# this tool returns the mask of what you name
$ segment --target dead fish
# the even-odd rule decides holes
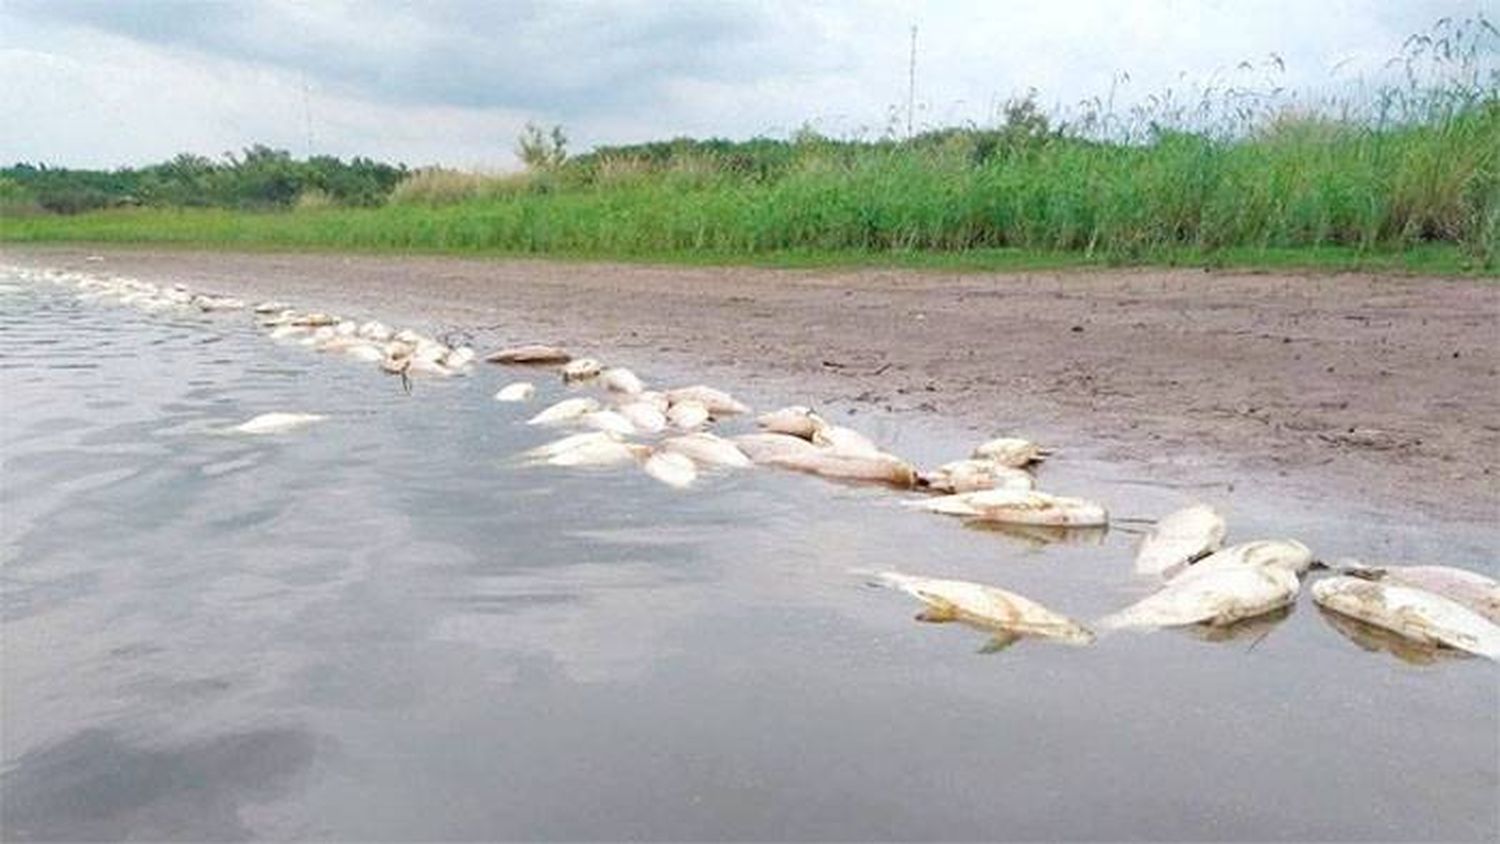
[[[773,466],[805,472],[828,478],[845,480],[879,482],[903,488],[915,486],[917,474],[915,467],[900,458],[887,454],[865,455],[845,455],[814,447],[811,451],[799,454],[790,453],[769,457],[760,462]]]
[[[569,383],[587,380],[597,377],[602,372],[602,364],[597,360],[590,358],[581,358],[572,360],[564,365],[561,370],[561,374],[564,381]]]
[[[522,452],[520,456],[525,461],[542,461],[578,448],[591,447],[607,441],[619,442],[619,437],[604,431],[591,431],[567,436]]]
[[[568,467],[609,466],[635,461],[649,451],[649,447],[632,445],[611,439],[593,441],[548,457],[545,462],[551,465]]]
[[[237,310],[245,308],[246,304],[243,300],[233,297],[199,294],[191,297],[190,302],[202,311],[207,312],[226,310]]]
[[[1157,592],[1099,622],[1102,628],[1152,628],[1204,624],[1224,626],[1261,615],[1291,604],[1299,592],[1298,576],[1285,568],[1238,565],[1200,571],[1192,567],[1168,582]]]
[[[1341,570],[1342,574],[1425,590],[1458,602],[1492,622],[1500,624],[1500,582],[1479,573],[1460,568],[1440,565],[1368,566],[1351,560]]]
[[[1026,636],[1053,639],[1074,645],[1085,645],[1094,641],[1094,634],[1082,625],[1027,598],[999,588],[966,581],[918,577],[891,571],[873,573],[875,583],[910,594],[927,606],[917,619],[932,622],[959,621],[1021,637]]]
[[[612,410],[597,410],[578,416],[578,422],[584,426],[625,436],[634,435],[637,431],[633,423],[627,418],[621,414]]]
[[[357,332],[358,326],[355,322],[348,320],[343,320],[334,326],[335,333],[340,336],[345,337],[354,337]]]
[[[459,347],[450,349],[440,362],[451,370],[459,370],[469,365],[475,358],[475,353],[470,347]]]
[[[1035,479],[1023,470],[1002,466],[993,460],[973,458],[946,463],[931,472],[922,475],[919,482],[921,486],[934,492],[951,493],[966,493],[993,489],[1030,490],[1035,488]]]
[[[689,401],[699,402],[712,415],[730,415],[748,412],[749,408],[725,392],[705,385],[695,385],[668,391],[666,395],[672,405]]]
[[[330,327],[335,325],[340,321],[338,317],[323,313],[315,313],[302,314],[294,316],[290,319],[289,324],[305,327],[313,328]]]
[[[303,326],[285,325],[277,325],[269,334],[270,338],[274,340],[288,339],[305,333],[309,330]]]
[[[1023,468],[1033,463],[1042,461],[1051,451],[1024,439],[1009,437],[1002,437],[987,441],[974,449],[972,456],[976,458],[991,459],[1003,466],[1014,468]]]
[[[499,350],[484,357],[487,362],[503,364],[532,364],[536,365],[566,363],[573,358],[567,351],[558,347],[541,344],[526,344]]]
[[[414,356],[407,359],[405,371],[408,376],[415,375],[442,377],[450,377],[456,373],[436,360],[418,356]]]
[[[383,361],[385,357],[383,351],[368,343],[361,343],[361,344],[348,347],[343,351],[348,355],[360,361],[377,363]]]
[[[760,415],[756,420],[757,425],[766,432],[790,435],[811,441],[819,431],[827,427],[828,423],[809,407],[803,406],[790,406],[772,412]]]
[[[950,495],[908,502],[908,506],[932,512],[1003,523],[1065,527],[1096,527],[1108,524],[1107,510],[1100,504],[1079,498],[1052,495],[1036,491],[996,489]]]
[[[671,437],[661,442],[661,450],[682,454],[696,462],[707,465],[743,468],[753,465],[751,461],[740,448],[730,441],[711,433],[701,432]]]
[[[691,430],[701,427],[711,419],[708,408],[700,402],[693,400],[684,400],[672,403],[665,415],[668,422],[672,427],[682,430]]]
[[[665,394],[658,391],[646,390],[633,396],[632,401],[647,403],[664,415],[670,407],[671,402],[667,398]]]
[[[1227,531],[1226,523],[1222,516],[1209,505],[1197,504],[1173,512],[1159,520],[1150,532],[1143,538],[1136,555],[1135,569],[1138,574],[1170,577],[1189,564],[1221,548]]]
[[[1228,569],[1244,567],[1257,568],[1276,568],[1300,575],[1309,569],[1312,561],[1312,552],[1299,541],[1288,539],[1271,540],[1260,540],[1238,544],[1219,550],[1178,572],[1172,579],[1216,569]]]
[[[324,416],[316,414],[289,412],[272,412],[258,415],[230,429],[235,432],[256,435],[281,433],[289,431],[323,420]]]
[[[829,425],[815,432],[812,438],[813,443],[839,454],[867,456],[880,454],[881,450],[874,442],[864,435],[848,427]]]
[[[386,342],[393,338],[395,332],[389,326],[377,321],[368,321],[359,326],[357,330],[358,335],[367,339],[379,342]]]
[[[599,384],[607,390],[635,396],[645,391],[645,385],[637,375],[630,370],[623,367],[610,367],[599,373]]]
[[[631,401],[616,408],[620,415],[626,417],[641,433],[658,433],[665,429],[668,423],[665,415],[654,403],[647,401]]]
[[[274,301],[265,301],[255,304],[252,310],[255,315],[265,315],[279,313],[290,309],[290,305],[285,303]]]
[[[1328,609],[1318,605],[1317,610],[1321,618],[1331,627],[1364,651],[1388,653],[1405,663],[1415,665],[1430,665],[1444,659],[1456,659],[1467,658],[1470,654],[1436,644],[1412,640],[1394,632]]]
[[[494,400],[502,402],[526,402],[534,396],[536,389],[534,385],[528,382],[515,382],[505,386],[494,395]]]
[[[765,463],[780,457],[808,455],[820,450],[808,440],[789,434],[766,432],[741,435],[730,439],[755,463]]]
[[[408,344],[415,347],[424,342],[434,342],[412,329],[403,329],[396,332],[393,336],[394,340]]]
[[[652,477],[675,488],[684,488],[692,484],[698,473],[694,461],[684,454],[672,451],[658,451],[651,454],[643,464],[643,470]]]
[[[1313,599],[1319,606],[1393,632],[1413,641],[1443,645],[1492,659],[1500,659],[1500,626],[1454,600],[1420,589],[1342,575],[1320,580],[1312,586]]]
[[[543,410],[527,421],[528,425],[543,425],[556,424],[573,421],[586,414],[599,410],[600,406],[598,401],[590,397],[576,397],[563,400]]]

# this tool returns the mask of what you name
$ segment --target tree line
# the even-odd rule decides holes
[[[409,171],[404,164],[393,165],[358,156],[345,161],[335,156],[315,156],[299,161],[287,151],[256,144],[239,154],[229,153],[218,160],[185,152],[166,162],[142,167],[110,170],[89,170],[20,163],[0,170],[0,211],[70,214],[116,207],[214,207],[253,210],[275,210],[298,206],[333,205],[351,207],[380,206]]]

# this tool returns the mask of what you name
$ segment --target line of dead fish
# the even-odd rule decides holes
[[[907,503],[915,509],[1016,529],[1104,528],[1110,521],[1103,504],[1040,491],[1030,470],[1053,452],[1023,438],[1001,437],[977,445],[970,455],[925,472],[855,430],[830,423],[809,406],[790,406],[755,417],[756,431],[726,438],[708,429],[728,418],[750,413],[750,408],[724,391],[703,384],[655,391],[632,370],[535,342],[491,352],[483,360],[503,365],[554,367],[564,385],[598,387],[605,399],[573,395],[529,417],[528,425],[589,428],[520,454],[522,463],[581,468],[638,465],[645,474],[674,488],[689,487],[705,472],[768,466],[849,482],[870,482],[931,495]],[[1158,519],[1136,550],[1135,573],[1156,583],[1153,593],[1095,622],[1103,630],[1185,627],[1225,628],[1285,611],[1296,601],[1313,562],[1313,552],[1295,539],[1261,539],[1225,547],[1227,523],[1214,508],[1198,503]],[[362,322],[269,300],[252,305],[239,298],[125,277],[8,267],[21,277],[77,286],[81,300],[119,303],[149,311],[176,309],[207,313],[249,311],[271,339],[376,364],[408,385],[413,377],[449,377],[470,371],[476,351],[372,320]],[[1325,611],[1415,644],[1500,659],[1500,584],[1485,575],[1450,566],[1373,566],[1349,560],[1310,588],[1314,602]],[[904,592],[923,602],[922,621],[962,623],[991,633],[990,651],[1024,638],[1044,638],[1082,646],[1096,641],[1094,630],[1041,604],[995,586],[888,571],[868,573],[874,583]],[[319,414],[277,411],[221,429],[225,434],[284,434],[324,420]],[[538,393],[534,384],[518,380],[495,393],[497,402],[526,403]]]

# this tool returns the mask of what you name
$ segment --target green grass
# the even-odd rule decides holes
[[[0,216],[0,241],[129,243],[243,249],[343,250],[805,266],[889,265],[963,270],[1138,265],[1342,269],[1493,275],[1500,257],[1500,100],[1493,91],[1452,104],[1439,100],[1416,117],[1386,123],[1284,115],[1231,137],[1158,130],[1146,142],[1104,142],[1053,131],[948,131],[903,142],[838,142],[814,137],[760,147],[775,159],[746,166],[742,151],[705,152],[702,145],[658,148],[648,157],[595,155],[531,177],[496,179],[489,187],[464,179],[451,199],[438,190],[397,192],[395,200],[375,209],[308,207],[277,212],[142,209],[63,215]]]

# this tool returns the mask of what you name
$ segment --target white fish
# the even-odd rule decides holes
[[[1491,621],[1500,624],[1500,582],[1479,573],[1456,567],[1436,565],[1368,566],[1355,562],[1349,562],[1343,573],[1380,582],[1420,589],[1454,600]]]
[[[230,429],[235,432],[250,434],[271,434],[287,432],[323,420],[324,416],[316,414],[288,412],[272,412],[258,415]]]
[[[541,344],[526,344],[496,351],[486,356],[485,360],[492,363],[509,364],[548,364],[565,363],[571,360],[571,355],[566,351],[558,347]]]
[[[451,348],[441,360],[442,364],[451,369],[458,370],[469,365],[475,358],[475,353],[472,348],[466,347]]]
[[[301,314],[292,317],[289,324],[305,327],[316,328],[335,325],[340,321],[338,317],[323,313],[313,312],[315,313]]]
[[[642,433],[657,433],[662,431],[666,428],[668,423],[665,415],[654,403],[647,401],[631,401],[616,408],[618,413],[630,421]]]
[[[687,401],[694,401],[702,404],[712,415],[730,415],[748,412],[749,408],[725,392],[705,385],[695,385],[667,391],[667,397],[673,405]]]
[[[730,439],[755,463],[765,463],[781,457],[793,457],[806,455],[820,450],[806,439],[788,434],[765,432],[740,435]]]
[[[1050,452],[1025,439],[1009,437],[1002,437],[987,441],[974,449],[972,457],[995,460],[1000,465],[1015,468],[1021,468],[1044,459]]]
[[[383,351],[368,343],[362,343],[345,349],[345,353],[357,360],[376,363],[380,362],[384,359],[384,355]]]
[[[368,321],[359,326],[357,331],[358,335],[367,339],[382,342],[390,341],[394,337],[394,332],[389,326],[377,321]]]
[[[1194,561],[1221,548],[1227,531],[1225,519],[1209,505],[1197,504],[1173,512],[1159,520],[1150,532],[1143,538],[1136,555],[1135,570],[1141,574],[1169,577]]]
[[[768,457],[760,461],[768,465],[805,472],[832,479],[879,482],[907,489],[916,484],[917,470],[908,462],[889,454],[863,455],[845,455],[814,447],[811,451],[802,453],[787,453]]]
[[[561,370],[562,377],[565,382],[574,382],[592,379],[599,375],[602,370],[602,364],[597,360],[590,358],[581,358],[572,360],[564,365]]]
[[[1035,479],[1024,470],[1002,466],[991,459],[971,459],[948,462],[921,477],[921,485],[936,492],[953,493],[973,492],[993,489],[1030,490],[1035,488]]]
[[[269,335],[271,339],[276,340],[288,339],[306,333],[308,329],[302,326],[288,325],[278,325],[272,329]]]
[[[1201,571],[1191,568],[1168,582],[1157,592],[1099,622],[1103,628],[1151,628],[1203,624],[1225,626],[1270,612],[1290,604],[1295,600],[1299,587],[1297,575],[1285,568],[1242,565]]]
[[[333,339],[336,335],[332,327],[326,325],[315,328],[311,334],[298,341],[301,345],[308,346],[319,346]]]
[[[681,430],[691,430],[701,427],[709,421],[710,417],[708,407],[695,400],[685,400],[678,402],[674,402],[665,414],[667,420],[671,426]]]
[[[632,401],[648,403],[664,415],[670,407],[671,403],[663,392],[651,390],[646,390],[632,397]]]
[[[597,410],[578,417],[578,422],[587,427],[627,436],[634,435],[637,431],[633,423],[623,415],[613,410]]]
[[[494,400],[502,402],[526,402],[535,395],[536,389],[534,385],[528,382],[515,382],[505,386],[494,395]]]
[[[345,337],[354,337],[357,332],[358,326],[355,322],[348,320],[343,320],[333,327],[337,335]]]
[[[634,446],[611,439],[593,441],[554,455],[546,459],[547,463],[557,466],[581,467],[588,466],[608,466],[635,461],[646,446]]]
[[[534,425],[544,425],[571,422],[586,414],[599,410],[600,406],[598,401],[590,397],[576,397],[563,400],[543,410],[528,420],[527,424]]]
[[[843,426],[829,425],[815,432],[812,438],[814,444],[827,448],[836,453],[854,456],[868,456],[880,454],[881,450],[874,442],[864,435],[852,429]]]
[[[575,449],[595,446],[606,441],[619,442],[619,437],[603,431],[590,431],[567,436],[523,452],[520,456],[525,460],[544,460]]]
[[[803,406],[789,406],[757,417],[756,422],[759,427],[769,433],[777,433],[790,435],[811,441],[820,431],[828,427],[828,423],[809,407]]]
[[[693,461],[684,454],[670,451],[659,451],[652,454],[643,464],[643,470],[652,477],[673,487],[682,488],[689,486],[697,477],[697,469]]]
[[[274,314],[289,310],[291,306],[289,304],[276,301],[263,301],[253,306],[253,313],[257,315],[263,315]]]
[[[707,465],[743,468],[753,465],[750,459],[733,442],[711,433],[701,432],[671,437],[661,442],[661,449],[665,451],[679,453],[699,463]]]
[[[1100,504],[1079,498],[1052,495],[1036,491],[996,489],[942,496],[909,502],[908,506],[931,512],[968,517],[984,521],[1014,524],[1062,527],[1098,527],[1108,524],[1108,511]]]
[[[631,395],[636,395],[641,393],[645,390],[645,386],[641,379],[630,370],[623,367],[610,367],[599,373],[599,384],[610,391]]]
[[[412,329],[403,329],[396,332],[393,336],[394,340],[408,344],[415,347],[425,342],[434,342]]]
[[[405,370],[408,375],[421,375],[441,377],[448,377],[454,375],[454,371],[435,360],[423,357],[414,356],[407,359]]]
[[[1337,576],[1317,581],[1311,589],[1315,603],[1327,609],[1393,632],[1417,642],[1442,645],[1493,659],[1500,659],[1500,627],[1474,611],[1451,599],[1420,589],[1347,576]]]
[[[1312,561],[1312,554],[1309,548],[1299,541],[1288,539],[1260,540],[1233,545],[1213,553],[1174,575],[1173,580],[1194,573],[1201,573],[1211,570],[1247,567],[1254,568],[1277,568],[1299,575],[1308,570]]]
[[[1018,636],[1042,637],[1080,645],[1090,644],[1095,638],[1093,633],[1075,621],[1022,596],[999,588],[966,581],[919,577],[889,571],[874,573],[875,582],[911,595],[925,604],[926,608],[918,618],[925,621],[939,622],[960,621]]]
[[[446,345],[430,339],[419,337],[414,344],[413,357],[422,360],[432,363],[442,363],[451,351]]]

